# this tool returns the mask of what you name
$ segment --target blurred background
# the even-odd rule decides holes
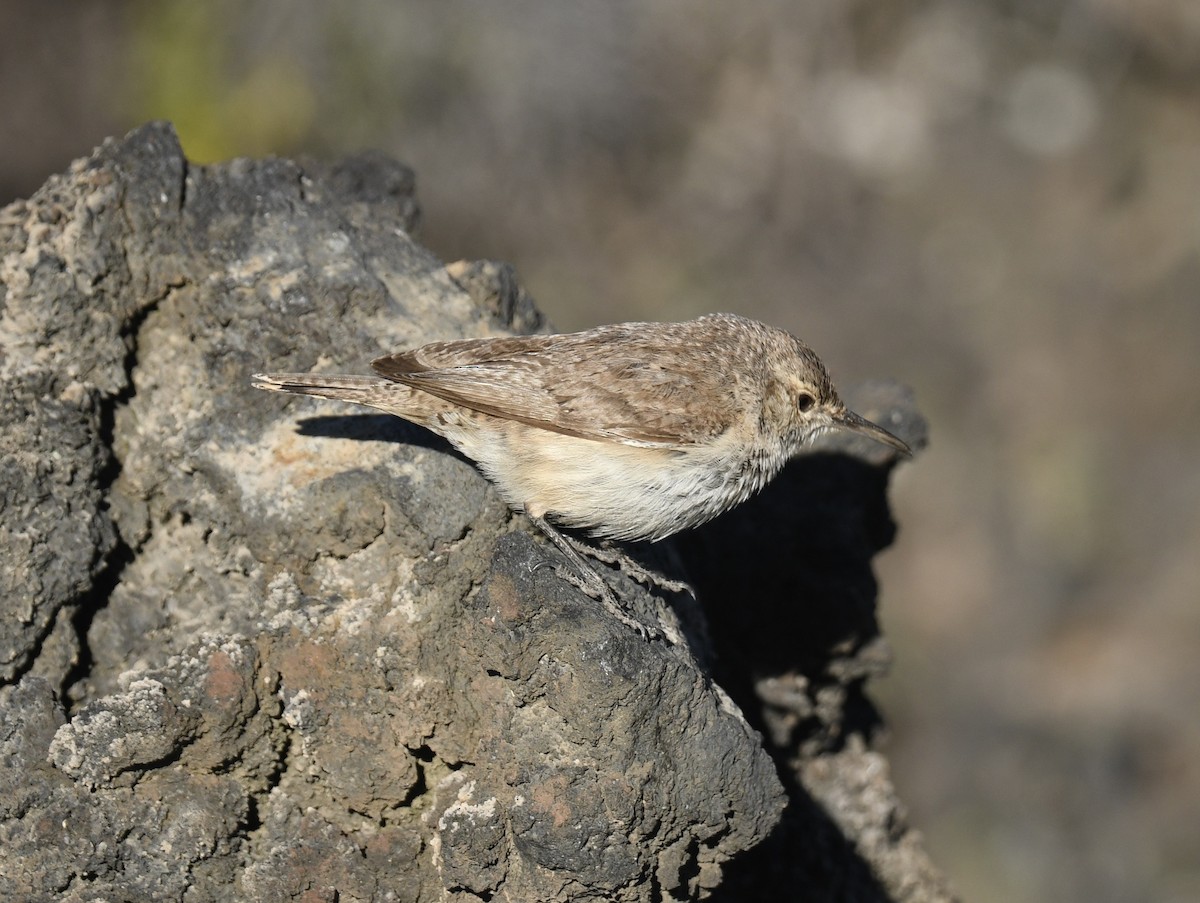
[[[932,447],[897,473],[893,496],[900,537],[879,560],[882,623],[897,655],[892,675],[873,689],[889,722],[894,779],[935,859],[969,902],[1200,900],[1200,39],[1197,0],[785,0],[570,3],[547,1],[124,0],[0,2],[0,204],[28,194],[102,140],[155,117],[172,120],[194,162],[264,155],[333,157],[371,146],[415,166],[425,218],[421,239],[444,259],[492,257],[508,261],[561,330],[626,319],[676,319],[726,309],[792,329],[820,351],[840,383],[891,376],[912,386],[932,427]]]

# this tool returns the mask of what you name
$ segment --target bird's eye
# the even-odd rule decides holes
[[[797,407],[800,412],[805,413],[812,409],[816,402],[814,397],[810,394],[806,393],[799,393],[797,400]]]

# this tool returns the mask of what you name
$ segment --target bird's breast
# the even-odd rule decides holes
[[[497,424],[491,435],[451,438],[467,454],[475,459],[511,505],[566,526],[589,530],[592,534],[624,540],[656,540],[702,523],[746,499],[774,475],[761,456],[733,438],[674,448],[646,447],[583,439],[510,422]]]

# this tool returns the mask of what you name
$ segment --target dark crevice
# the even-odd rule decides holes
[[[181,214],[185,209],[188,202],[188,183],[190,171],[190,163],[186,156],[181,153],[180,156],[181,161],[179,186],[178,195],[179,202],[178,209]]]
[[[419,761],[427,764],[435,761],[436,755],[432,749],[427,745],[423,745],[415,748],[409,748],[409,752]]]
[[[426,766],[435,761],[436,755],[430,747],[425,745],[407,749],[416,761],[416,778],[400,803],[400,807],[408,807],[415,800],[427,793],[429,789],[426,774]]]
[[[494,899],[494,894],[492,891],[475,889],[461,884],[455,884],[445,888],[458,899],[461,892],[461,899],[474,899],[482,901],[490,901]]]
[[[658,876],[656,871],[651,870],[646,880],[649,888],[651,903],[664,903],[664,896]]]
[[[234,830],[235,835],[240,834],[253,844],[255,835],[263,829],[264,825],[260,801],[268,800],[275,789],[279,787],[287,770],[292,746],[291,733],[285,730],[282,735],[275,760],[275,766],[271,771],[262,787],[246,794],[247,804],[246,815]],[[285,724],[280,720],[278,724]]]
[[[59,696],[65,706],[68,717],[72,715],[77,704],[87,700],[74,698],[72,690],[89,676],[94,665],[94,659],[88,639],[92,624],[97,614],[106,607],[108,600],[118,584],[125,567],[134,560],[134,554],[129,545],[118,538],[117,544],[107,556],[101,570],[93,580],[90,589],[79,598],[78,605],[71,618],[71,625],[77,639],[77,654],[75,663],[64,675],[59,690]]]
[[[701,864],[699,858],[699,845],[693,837],[687,844],[686,856],[679,870],[679,888],[684,890],[699,880],[701,872]]]
[[[245,835],[250,835],[259,830],[262,826],[262,820],[259,808],[257,795],[253,794],[248,794],[246,800],[246,814],[239,826],[239,830]]]
[[[141,782],[149,777],[155,772],[181,761],[185,752],[191,741],[187,739],[179,739],[174,747],[158,758],[139,760],[117,770],[112,774],[113,778],[123,775],[131,775],[134,789]]]
[[[71,622],[77,641],[78,654],[75,664],[64,674],[60,689],[60,696],[69,716],[85,698],[75,698],[74,691],[90,674],[95,662],[89,641],[89,634],[95,618],[107,605],[126,568],[135,558],[135,550],[121,534],[118,524],[113,522],[116,537],[114,546],[104,557],[88,590],[80,595]],[[168,286],[162,293],[140,308],[127,322],[120,334],[127,348],[122,366],[127,380],[120,391],[102,400],[100,407],[99,441],[108,456],[95,477],[101,495],[101,509],[111,518],[111,493],[121,473],[122,463],[114,451],[117,413],[137,394],[133,377],[137,363],[140,332],[148,318],[172,292],[176,286]]]

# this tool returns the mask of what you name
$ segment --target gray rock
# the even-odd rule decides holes
[[[727,652],[710,640],[700,607],[662,599],[614,570],[609,575],[641,618],[663,620],[677,643],[646,642],[557,576],[557,557],[443,441],[397,419],[251,390],[247,376],[258,369],[363,371],[377,354],[433,339],[543,329],[544,321],[507,266],[485,262],[445,266],[410,238],[418,216],[409,169],[372,154],[330,164],[251,160],[200,168],[186,162],[168,125],[150,125],[105,146],[0,215],[0,783],[0,898],[18,900],[442,899],[650,901],[718,896],[731,888],[776,899],[779,887],[824,894],[819,850],[793,830],[781,848],[782,768],[792,784],[821,763],[821,798],[855,813],[826,829],[870,856],[890,842],[877,828],[898,811],[883,768],[865,771],[830,736],[843,735],[864,678],[879,670],[869,645],[807,644],[821,681],[765,684],[722,671],[737,699],[774,738],[779,766],[708,665]],[[850,457],[859,467],[840,488],[865,507],[825,509],[859,557],[826,575],[835,600],[881,542],[854,530],[885,509],[886,466]],[[708,567],[675,557],[697,573],[701,598],[761,613],[771,603],[715,578],[739,551],[707,548]],[[871,397],[915,428],[921,425],[910,402],[884,392]],[[739,864],[756,845],[776,858],[756,883]],[[792,565],[760,556],[762,571],[808,591]],[[881,881],[937,880],[892,859]],[[799,700],[791,721],[779,699]],[[856,610],[871,612],[871,586]]]

